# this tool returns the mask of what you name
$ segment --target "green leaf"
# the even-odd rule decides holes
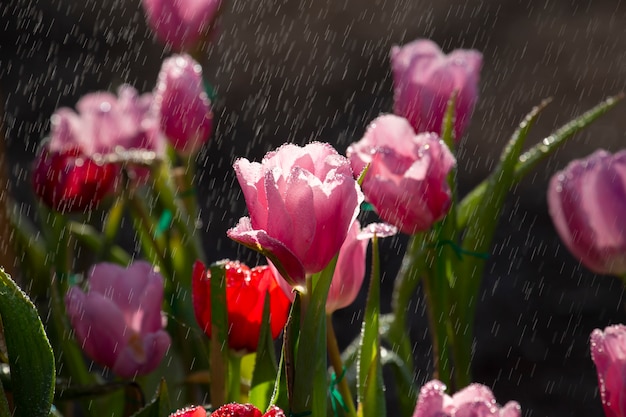
[[[386,410],[380,353],[379,321],[380,317],[380,270],[378,246],[378,240],[375,235],[372,241],[372,269],[369,288],[361,334],[361,342],[357,366],[358,372],[358,403],[357,416],[362,417],[386,417]]]
[[[455,145],[454,128],[455,114],[457,95],[457,91],[455,91],[450,97],[447,103],[446,110],[442,123],[441,137],[443,141],[447,146],[451,152],[455,153]]]
[[[130,255],[122,248],[116,245],[112,245],[108,250],[104,251],[104,237],[92,226],[86,224],[70,221],[68,225],[70,233],[81,243],[96,253],[104,253],[107,261],[113,262],[123,266],[129,265],[131,261]]]
[[[6,398],[2,383],[0,383],[0,417],[12,417],[9,408],[7,398]]]
[[[165,380],[163,379],[153,399],[143,408],[131,416],[134,417],[168,417],[172,411],[171,408],[167,386]]]
[[[527,135],[540,113],[550,101],[546,100],[531,111],[519,125],[501,155],[500,162],[487,181],[487,187],[475,210],[469,214],[468,225],[463,242],[463,250],[474,253],[481,253],[486,252],[490,249],[491,243],[504,201],[514,182],[514,173]],[[470,257],[470,259],[485,260],[478,257]]]
[[[33,295],[45,294],[49,283],[48,279],[51,266],[51,259],[48,255],[44,239],[27,216],[23,216],[17,205],[9,199],[5,202],[9,214],[8,218],[13,232],[12,242],[17,253],[21,254],[21,260],[20,264],[23,274],[29,281],[30,294]]]
[[[251,389],[249,395],[249,401],[260,409],[265,410],[269,406],[276,381],[276,376],[278,371],[271,332],[270,325],[270,300],[269,293],[265,294],[264,306],[256,359],[251,384]]]
[[[295,361],[295,373],[292,407],[291,411],[297,414],[311,412],[313,416],[323,416],[326,412],[328,386],[327,375],[326,340],[326,319],[325,304],[337,259],[337,255],[325,269],[309,278],[312,282],[312,293],[303,295],[309,299],[302,301],[304,308],[302,324],[299,337]]]
[[[587,127],[597,119],[617,105],[625,96],[621,94],[616,96],[610,97],[605,100],[579,117],[570,121],[555,131],[540,143],[534,146],[528,151],[520,155],[516,164],[514,174],[514,184],[518,182],[540,162],[569,140],[574,135]],[[488,185],[488,179],[487,179],[474,188],[463,200],[459,205],[457,223],[459,230],[465,228],[472,212],[476,210],[479,203],[486,192]]]
[[[227,261],[221,261],[210,265],[211,283],[211,322],[210,361],[211,381],[210,392],[212,405],[216,408],[226,403],[228,396],[227,390],[228,372],[228,357],[229,353],[228,344],[228,317],[226,295],[226,277],[225,266]]]
[[[15,417],[47,416],[50,412],[55,385],[55,365],[53,353],[41,321],[34,306],[26,295],[4,271],[0,269],[0,315],[3,323],[10,366],[12,391],[15,405]]]
[[[301,315],[301,294],[296,292],[285,327],[282,350],[278,373],[276,379],[275,387],[270,404],[275,405],[284,410],[288,409],[293,410],[292,406],[294,399],[293,393],[295,382],[294,370],[295,356],[297,349],[298,336],[300,331]]]
[[[103,226],[103,238],[99,253],[99,258],[106,260],[113,255],[109,254],[113,249],[113,243],[119,231],[125,208],[126,200],[126,196],[124,193],[122,196],[118,197],[107,213]]]
[[[449,332],[454,363],[454,382],[459,389],[471,383],[471,355],[474,319],[477,292],[480,287],[484,267],[506,197],[515,181],[514,174],[526,137],[540,113],[549,104],[550,100],[544,100],[541,104],[533,109],[524,119],[514,133],[501,155],[499,164],[489,177],[485,192],[473,211],[469,215],[462,245],[458,253],[459,259],[455,269],[459,278],[453,288],[453,294]],[[465,329],[462,331],[453,331],[453,329]]]

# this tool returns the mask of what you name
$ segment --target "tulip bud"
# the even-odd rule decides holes
[[[413,417],[480,417],[484,416],[503,417],[521,417],[521,410],[519,404],[514,401],[510,401],[503,407],[498,406],[491,390],[486,386],[479,384],[473,384],[457,392],[451,397],[445,394],[446,386],[438,380],[432,380],[424,385],[421,389],[417,404],[414,412]]]
[[[148,23],[160,41],[170,45],[174,48],[180,50],[194,46],[211,26],[217,15],[222,0],[143,0],[142,4],[146,13]]]
[[[409,234],[427,230],[437,221],[444,217],[450,206],[451,194],[446,177],[456,162],[450,151],[435,133],[424,133],[416,135],[406,119],[393,115],[383,115],[373,121],[360,141],[349,146],[347,150],[347,155],[355,173],[360,173],[370,164],[362,184],[362,189],[367,201],[372,204],[381,219],[397,227],[403,232]]]
[[[480,71],[482,64],[482,54],[474,50],[455,50],[446,56],[435,43],[429,40],[417,40],[401,47],[395,45],[391,51],[391,63],[394,87],[394,113],[409,120],[416,132],[434,132],[441,135],[443,118],[446,112],[447,104],[453,93],[457,92],[455,111],[454,133],[456,139],[460,139],[468,124],[478,96],[478,86]]]
[[[598,150],[586,159],[573,161],[562,171],[554,175],[550,182],[547,196],[549,211],[557,231],[561,239],[571,252],[589,269],[599,274],[624,275],[626,271],[626,207],[626,150],[613,155],[603,150]]]
[[[113,192],[117,176],[117,168],[111,164],[99,164],[88,158],[82,157],[80,151],[76,148],[58,152],[50,152],[47,144],[41,147],[34,162],[32,172],[32,182],[35,193],[47,206],[59,212],[78,212],[94,209],[105,196]]]
[[[126,269],[115,264],[101,263],[94,266],[88,276],[89,288],[87,294],[77,287],[71,287],[65,297],[66,309],[79,344],[90,358],[101,365],[111,368],[114,373],[123,378],[131,378],[151,372],[158,366],[170,345],[170,337],[163,328],[165,324],[161,314],[161,305],[163,301],[163,278],[149,263],[138,260]]]
[[[268,266],[261,266],[251,269],[239,262],[228,262],[225,267],[226,279],[226,305],[229,325],[228,344],[232,350],[250,353],[257,350],[263,315],[265,294],[269,292],[270,300],[270,327],[273,338],[277,338],[285,325],[289,313],[290,301],[278,284],[272,272]],[[210,339],[211,336],[211,280],[210,270],[205,271],[204,265],[198,261],[194,266],[192,281],[192,296],[194,310],[197,322]]]
[[[234,165],[238,180],[242,188],[250,216],[242,218],[236,226],[227,232],[229,237],[247,246],[260,251],[270,259],[292,286],[303,292],[306,287],[306,276],[323,270],[338,252],[357,214],[363,197],[355,180],[348,160],[340,155],[328,144],[315,142],[302,147],[291,144],[286,144],[266,155],[261,163],[250,162],[246,159],[238,159]]]
[[[595,329],[591,335],[591,355],[596,367],[599,384],[599,390],[606,417],[626,417],[626,326],[620,324],[605,328],[604,332],[599,329]]]
[[[207,142],[213,127],[213,117],[210,100],[204,90],[201,66],[188,55],[176,55],[164,61],[159,75],[154,102],[156,113],[160,118],[161,129],[177,151],[185,155],[196,153],[203,143]]]

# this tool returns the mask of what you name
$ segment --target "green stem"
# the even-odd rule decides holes
[[[441,321],[446,320],[444,315],[448,313],[443,311],[440,295],[436,292],[438,276],[427,273],[423,277],[423,290],[426,297],[428,316],[433,348],[434,372],[434,377],[450,387],[451,377],[450,361],[447,348],[448,342],[448,338],[447,325]]]
[[[331,315],[327,315],[327,323],[326,327],[327,333],[327,349],[331,364],[338,379],[338,388],[347,409],[346,414],[351,417],[356,417],[356,410],[354,404],[353,397],[346,378],[345,377],[341,377],[344,372],[344,366],[341,357],[341,353],[339,349],[332,321]]]
[[[50,217],[51,221],[52,241],[56,246],[54,254],[55,273],[50,286],[51,294],[50,304],[53,332],[58,343],[56,347],[61,349],[57,353],[59,358],[63,357],[63,368],[71,378],[73,384],[86,385],[91,385],[96,383],[94,376],[90,374],[83,359],[82,353],[74,339],[70,337],[70,327],[67,321],[63,298],[68,288],[68,281],[70,273],[69,260],[69,231],[65,218],[56,213],[51,213]],[[83,412],[89,417],[95,417],[94,411],[89,400],[81,400]]]
[[[182,243],[190,258],[194,260],[199,260],[206,264],[204,252],[197,232],[195,218],[191,217],[183,205],[179,200],[177,193],[174,189],[170,176],[170,169],[169,171],[163,162],[153,167],[152,176],[155,182],[154,186],[158,193],[160,199],[167,209],[171,211],[173,222],[183,235]]]
[[[113,247],[114,241],[119,231],[127,197],[126,188],[121,195],[116,200],[108,212],[103,225],[102,242],[98,252],[98,259],[102,261],[110,258]]]
[[[392,298],[392,307],[394,320],[392,322],[389,329],[388,338],[391,343],[393,349],[400,357],[409,369],[413,372],[413,354],[410,339],[406,337],[407,333],[406,317],[411,299],[420,280],[420,273],[425,271],[423,256],[424,234],[415,234],[410,237],[409,243],[399,272],[395,281]]]
[[[145,206],[136,193],[131,192],[128,199],[129,205],[133,216],[133,220],[138,233],[146,256],[153,264],[157,265],[161,268],[161,272],[168,277],[172,276],[171,266],[165,256],[165,250],[163,242],[159,239],[155,238],[151,225],[155,223],[149,214]]]
[[[228,355],[228,385],[227,394],[228,402],[241,402],[241,363],[242,357],[238,354],[232,351],[230,351]]]

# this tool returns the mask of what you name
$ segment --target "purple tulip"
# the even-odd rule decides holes
[[[450,207],[451,193],[446,180],[448,174],[455,164],[455,159],[450,151],[437,135],[433,133],[416,134],[405,118],[393,115],[383,115],[373,121],[360,141],[349,146],[347,151],[354,173],[360,173],[369,163],[369,168],[361,185],[367,201],[371,203],[380,217],[386,222],[398,227],[403,232],[409,234],[427,230],[437,221],[444,217]]]
[[[480,71],[482,64],[482,54],[474,50],[455,50],[446,56],[435,42],[423,39],[414,41],[401,47],[395,45],[391,51],[391,63],[394,86],[394,113],[407,118],[416,132],[433,132],[441,134],[442,123],[448,101],[453,93],[457,91],[454,131],[456,140],[460,139],[468,124],[478,96],[478,87]]]
[[[626,326],[620,324],[607,327],[603,332],[599,329],[595,329],[591,335],[591,354],[597,370],[600,394],[606,417],[622,417],[626,416]]]
[[[355,180],[349,162],[328,144],[315,142],[302,147],[291,144],[286,144],[265,156],[260,164],[243,158],[237,160],[234,166],[249,212],[249,217],[243,217],[236,226],[228,231],[229,237],[268,256],[293,286],[304,291],[306,275],[321,272],[338,252],[357,214],[363,197]]]
[[[154,102],[156,112],[160,118],[161,129],[177,151],[185,155],[195,154],[208,139],[213,127],[213,115],[211,109],[211,103],[203,87],[202,71],[201,66],[188,55],[176,55],[164,61],[159,75]]]
[[[160,41],[178,50],[192,47],[199,41],[202,36],[208,32],[216,17],[222,0],[143,0],[142,4],[146,13],[148,23]]]
[[[571,252],[589,269],[599,274],[623,275],[626,271],[626,206],[626,150],[613,155],[603,150],[598,150],[586,159],[573,161],[562,171],[558,173],[551,179],[547,197],[550,215],[562,240]]]
[[[161,305],[163,301],[163,278],[149,263],[138,261],[127,268],[112,264],[104,263],[95,265],[90,271],[88,280],[89,288],[87,294],[77,287],[70,288],[65,297],[66,309],[79,343],[90,358],[101,365],[111,368],[114,373],[123,378],[130,378],[149,373],[157,367],[170,345],[170,337],[164,329],[164,321],[161,314]]]
[[[125,85],[119,88],[117,97],[109,92],[99,92],[88,94],[81,98],[76,105],[78,113],[68,108],[58,109],[52,117],[49,148],[51,152],[62,152],[72,149],[78,148],[84,156],[91,158],[98,155],[105,155],[113,153],[119,150],[144,150],[154,152],[158,155],[162,155],[165,149],[165,144],[159,132],[158,121],[151,113],[152,95],[146,94],[139,96],[136,90],[131,86]]]
[[[446,386],[438,380],[432,380],[424,385],[421,389],[417,404],[414,412],[413,417],[521,417],[521,410],[519,404],[514,401],[510,401],[503,407],[498,406],[491,390],[486,386],[479,384],[472,384],[458,392],[451,397],[445,394]]]

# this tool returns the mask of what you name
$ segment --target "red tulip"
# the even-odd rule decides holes
[[[236,261],[227,262],[225,267],[226,277],[226,299],[229,328],[228,343],[230,348],[236,351],[255,352],[257,349],[261,326],[265,294],[270,293],[270,325],[273,338],[277,338],[284,326],[288,316],[290,301],[278,284],[275,277],[268,266],[261,266],[250,269],[245,265]],[[211,309],[210,270],[205,270],[203,263],[195,262],[192,280],[192,292],[193,304],[196,320],[210,339],[211,336]]]
[[[212,413],[211,412],[211,417],[285,417],[284,411],[275,406],[271,406],[266,413],[262,414],[261,411],[251,404],[245,404],[231,403],[222,406]]]
[[[51,152],[46,144],[40,149],[33,165],[32,182],[35,193],[46,205],[59,212],[76,212],[94,209],[103,198],[114,190],[118,172],[117,168],[112,164],[101,164],[81,155],[79,149],[75,148],[60,152]]]
[[[200,406],[194,406],[178,410],[170,415],[170,417],[205,417],[207,416],[206,412],[204,408]]]

